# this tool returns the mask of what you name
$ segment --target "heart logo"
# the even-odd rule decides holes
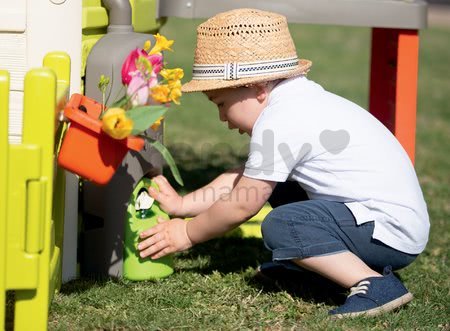
[[[350,135],[347,131],[342,129],[343,130],[338,130],[334,131],[330,130],[326,130],[322,131],[319,137],[320,143],[325,149],[327,151],[335,155],[340,153],[348,146],[350,139]]]

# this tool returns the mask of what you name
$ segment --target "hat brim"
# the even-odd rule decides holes
[[[299,63],[297,68],[291,71],[279,74],[273,74],[262,76],[258,76],[252,77],[233,80],[209,80],[197,80],[193,79],[187,83],[183,85],[181,90],[186,93],[191,92],[200,92],[213,90],[227,88],[231,88],[236,87],[273,80],[285,78],[290,78],[306,74],[309,70],[313,62],[305,59],[300,59]]]

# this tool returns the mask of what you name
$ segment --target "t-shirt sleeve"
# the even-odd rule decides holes
[[[250,142],[248,159],[245,165],[244,176],[257,179],[261,179],[279,182],[283,182],[287,180],[290,175],[299,164],[304,161],[307,155],[311,150],[311,144],[302,144],[302,138],[297,130],[289,129],[289,124],[282,121],[268,121],[265,119],[254,128]]]

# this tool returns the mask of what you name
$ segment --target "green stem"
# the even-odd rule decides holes
[[[122,84],[121,83],[121,88],[119,90],[116,94],[113,100],[117,100],[118,97],[121,93],[122,95],[122,92],[125,86]],[[110,94],[105,102],[105,107],[106,105],[106,104],[109,100],[110,96]]]
[[[172,156],[166,147],[157,140],[154,139],[144,135],[140,135],[140,137],[141,137],[148,141],[155,149],[159,151],[165,160],[169,167],[171,171],[173,176],[179,185],[184,186],[184,184],[178,169],[174,160]]]
[[[105,104],[105,89],[103,89],[102,92],[102,102],[101,113],[99,117],[99,119],[102,117],[106,107]]]

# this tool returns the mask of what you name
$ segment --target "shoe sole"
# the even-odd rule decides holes
[[[363,315],[368,316],[375,316],[391,311],[404,305],[408,303],[413,299],[413,295],[408,292],[408,293],[379,307],[368,310],[367,311],[338,314],[332,315],[332,319],[338,319],[350,317],[355,317]]]

